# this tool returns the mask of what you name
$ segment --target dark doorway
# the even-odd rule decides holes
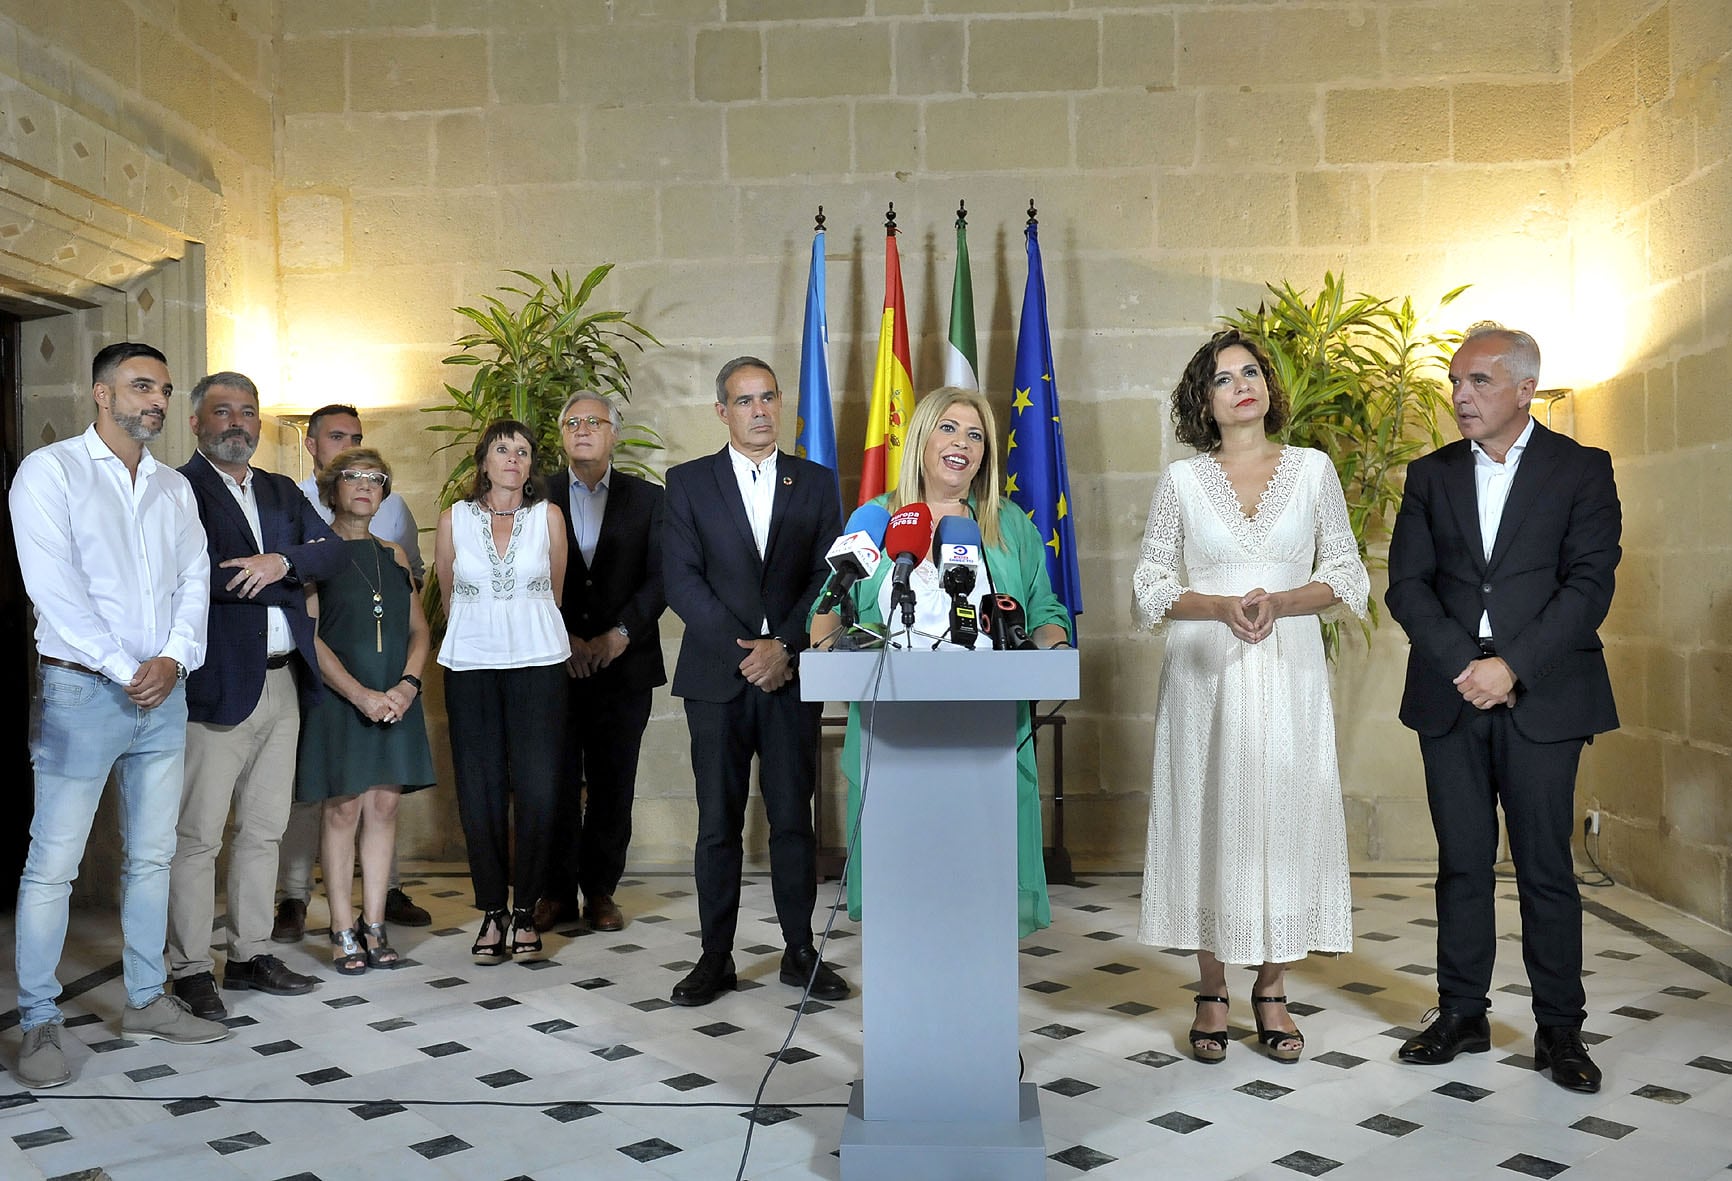
[[[31,682],[32,618],[17,561],[9,502],[14,476],[25,453],[20,360],[20,318],[0,310],[0,481],[4,485],[0,511],[0,683],[12,683],[15,689],[4,694],[16,702],[30,702],[33,697]],[[28,846],[33,804],[33,779],[28,748],[30,709],[16,707],[0,711],[0,781],[12,786],[0,789],[0,798],[5,798],[8,823],[0,827],[0,907],[13,906]]]

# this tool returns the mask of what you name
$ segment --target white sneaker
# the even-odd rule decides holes
[[[231,1031],[223,1024],[194,1016],[188,1004],[179,998],[164,993],[141,1008],[127,1008],[122,1017],[121,1032],[123,1038],[133,1040],[153,1038],[184,1045],[204,1044],[226,1039]]]
[[[17,1079],[28,1088],[45,1089],[65,1084],[73,1077],[60,1044],[62,1026],[58,1023],[48,1023],[28,1029],[23,1035],[16,1071]]]

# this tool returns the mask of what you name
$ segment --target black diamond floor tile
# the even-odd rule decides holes
[[[1253,1080],[1233,1089],[1239,1092],[1255,1098],[1267,1100],[1276,1100],[1291,1093],[1292,1089],[1266,1080]]]
[[[746,1118],[761,1126],[772,1126],[791,1120],[800,1118],[800,1113],[787,1107],[771,1105],[763,1105],[756,1108],[739,1113],[742,1118]]]
[[[663,1085],[680,1092],[687,1092],[709,1086],[714,1085],[714,1080],[695,1072],[690,1072],[681,1075],[661,1080]]]
[[[70,1140],[74,1137],[61,1125],[18,1135],[11,1137],[16,1146],[21,1150],[27,1151]]]
[[[368,1121],[382,1117],[404,1112],[406,1108],[398,1103],[387,1101],[377,1101],[357,1105],[350,1108],[351,1113],[363,1120]]]
[[[786,1064],[796,1064],[820,1057],[817,1053],[799,1046],[790,1046],[781,1053],[781,1063]],[[765,1054],[765,1057],[774,1058],[777,1054],[773,1051]]]
[[[1046,994],[1051,994],[1067,990],[1070,986],[1062,983],[1044,980],[1034,982],[1025,986],[1028,991]]]
[[[585,1103],[563,1103],[544,1109],[543,1114],[561,1123],[568,1123],[600,1114],[600,1109]]]
[[[1275,1165],[1306,1176],[1322,1176],[1339,1167],[1340,1162],[1307,1151],[1299,1150],[1287,1154],[1273,1161]]]
[[[432,1058],[441,1058],[453,1055],[469,1052],[469,1047],[454,1041],[447,1041],[418,1048],[420,1052]]]
[[[1127,1001],[1110,1006],[1111,1010],[1133,1017],[1141,1016],[1158,1010],[1155,1006],[1136,1001]]]
[[[351,1077],[349,1072],[334,1066],[301,1074],[297,1076],[300,1080],[310,1086],[317,1086]]]
[[[1459,1081],[1452,1081],[1434,1089],[1434,1093],[1470,1102],[1476,1102],[1493,1093],[1492,1091]]]
[[[1687,1065],[1697,1068],[1724,1074],[1732,1074],[1732,1060],[1724,1059],[1703,1055],[1690,1060]]]
[[[1339,986],[1341,991],[1368,996],[1386,991],[1384,986],[1363,982],[1356,981]]]
[[[679,1147],[659,1138],[652,1138],[619,1147],[618,1151],[636,1161],[645,1164],[658,1160],[682,1151]]]
[[[478,1076],[477,1080],[487,1086],[496,1089],[516,1085],[531,1080],[529,1076],[513,1068]]]
[[[1652,1010],[1626,1004],[1610,1011],[1615,1015],[1623,1016],[1643,1021],[1651,1021],[1658,1017],[1662,1014]]]
[[[1130,1056],[1125,1060],[1156,1068],[1160,1068],[1171,1065],[1180,1061],[1179,1057],[1157,1050],[1152,1049]]]
[[[1054,1023],[1032,1030],[1033,1035],[1046,1037],[1055,1040],[1063,1040],[1081,1034],[1082,1030],[1073,1027]]]
[[[616,1061],[638,1055],[641,1052],[629,1046],[624,1044],[599,1048],[592,1051],[593,1055],[609,1062]]]
[[[215,1100],[207,1098],[187,1098],[172,1101],[164,1104],[164,1110],[173,1116],[181,1116],[211,1109],[220,1106]]]
[[[1063,1077],[1042,1085],[1041,1089],[1067,1097],[1076,1097],[1099,1089],[1096,1085],[1072,1078]]]
[[[409,1145],[410,1149],[426,1159],[432,1160],[464,1151],[472,1147],[469,1143],[454,1135],[447,1135]]]
[[[1097,966],[1094,970],[1111,975],[1124,975],[1138,971],[1138,967],[1116,962]]]
[[[1689,1093],[1653,1084],[1647,1084],[1631,1092],[1635,1096],[1673,1105],[1682,1104],[1688,1101],[1692,1097]]]
[[[228,1155],[268,1145],[269,1141],[260,1133],[253,1131],[244,1131],[237,1134],[208,1141],[208,1145],[220,1155]]]
[[[1357,1126],[1392,1137],[1402,1137],[1418,1129],[1423,1125],[1390,1115],[1380,1113],[1360,1122]]]
[[[1568,1169],[1569,1165],[1524,1153],[1520,1153],[1501,1162],[1498,1167],[1521,1175],[1542,1178],[1552,1178]]]
[[[1343,1069],[1351,1069],[1366,1062],[1366,1059],[1339,1051],[1328,1051],[1313,1056],[1313,1061]]]
[[[1077,1145],[1050,1155],[1049,1159],[1062,1163],[1080,1171],[1086,1172],[1115,1162],[1116,1158],[1105,1153],[1084,1145]]]
[[[405,1018],[399,1017],[394,1017],[376,1022],[369,1023],[369,1027],[380,1032],[388,1032],[413,1027],[416,1023]]]
[[[369,1003],[366,997],[355,995],[347,995],[328,999],[323,1002],[326,1006],[335,1009],[340,1009],[352,1007]]]
[[[725,1021],[721,1021],[694,1028],[694,1032],[713,1038],[719,1038],[743,1031],[741,1027]]]
[[[153,1066],[126,1071],[126,1076],[136,1083],[140,1083],[175,1075],[177,1071],[166,1063]]]
[[[530,1025],[529,1028],[535,1031],[546,1034],[555,1034],[577,1028],[576,1024],[564,1019],[556,1018]]]
[[[1180,1134],[1187,1134],[1212,1125],[1210,1121],[1178,1111],[1174,1111],[1152,1118],[1146,1122]]]
[[[1587,1116],[1568,1126],[1573,1129],[1614,1140],[1618,1140],[1636,1131],[1637,1127],[1593,1116]]]

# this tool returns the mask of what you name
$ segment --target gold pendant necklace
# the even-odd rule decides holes
[[[384,614],[382,592],[383,580],[378,545],[375,541],[372,547],[375,560],[375,572],[377,583],[366,578],[365,571],[351,558],[351,563],[372,591],[372,613],[375,620],[376,652],[382,653],[382,619]]]

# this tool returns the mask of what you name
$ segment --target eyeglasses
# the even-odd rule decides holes
[[[371,470],[342,469],[338,474],[340,478],[344,483],[352,485],[363,484],[371,484],[377,487],[383,487],[388,481],[387,475],[381,471]]]
[[[611,420],[591,415],[585,416],[574,416],[563,420],[562,425],[567,430],[576,431],[585,426],[592,431],[599,430],[605,426],[611,427]]]

